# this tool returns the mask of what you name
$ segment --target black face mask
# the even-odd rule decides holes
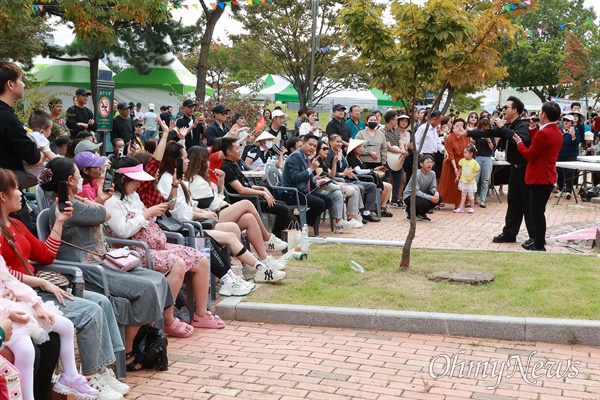
[[[368,122],[368,127],[371,129],[375,129],[377,126],[378,125],[377,122]]]

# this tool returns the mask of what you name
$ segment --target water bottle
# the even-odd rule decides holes
[[[308,251],[309,240],[308,233],[308,226],[305,224],[302,229],[301,240],[301,249],[303,253],[307,253]]]
[[[363,267],[359,264],[353,260],[352,259],[349,263],[350,268],[357,272],[362,273],[364,273],[365,272]]]
[[[83,297],[85,284],[83,276],[81,270],[77,270],[75,276],[75,277],[72,282],[72,294],[77,297]]]

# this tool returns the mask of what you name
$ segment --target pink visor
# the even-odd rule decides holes
[[[143,169],[143,164],[139,164],[131,167],[123,167],[118,169],[118,173],[126,176],[131,179],[139,181],[151,181],[156,179],[147,173]]]

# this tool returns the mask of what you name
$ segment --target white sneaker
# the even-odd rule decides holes
[[[257,271],[256,266],[244,265],[242,271],[243,279],[247,281],[252,280],[253,280]]]
[[[254,277],[254,282],[276,282],[282,280],[286,277],[286,273],[282,271],[279,271],[265,264],[259,263],[256,268],[256,273]]]
[[[253,282],[244,280],[242,277],[236,274],[231,270],[230,271],[229,269],[228,274],[231,278],[236,280],[242,287],[246,287],[252,291],[256,288],[256,284]]]
[[[95,374],[95,375],[88,377],[88,384],[93,388],[99,391],[100,394],[97,400],[119,400],[124,399],[124,396],[113,389],[105,380],[101,374]]]
[[[281,251],[285,250],[289,247],[288,246],[287,242],[283,241],[275,236],[275,235],[271,234],[270,239],[264,242],[266,250],[269,251]]]
[[[109,386],[115,391],[120,394],[125,395],[130,391],[130,387],[126,384],[118,380],[115,375],[112,369],[107,366],[101,374],[102,377]]]
[[[276,270],[280,271],[284,271],[286,267],[285,264],[283,264],[279,262],[271,256],[269,256],[265,259],[260,261],[260,262]]]
[[[229,276],[230,275],[224,275],[221,281],[221,286],[219,291],[219,295],[227,297],[232,296],[244,296],[250,293],[252,291],[247,287],[241,285],[236,279]]]
[[[334,233],[343,233],[345,231],[345,227],[343,223],[339,223],[341,224],[336,224]]]
[[[349,219],[351,220],[346,221],[346,225],[351,228],[359,228],[363,227],[363,223],[359,221],[355,218]]]

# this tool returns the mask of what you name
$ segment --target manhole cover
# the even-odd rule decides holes
[[[486,272],[480,271],[454,271],[452,272],[436,272],[430,275],[429,275],[428,279],[434,281],[440,281],[444,280],[448,281],[452,283],[460,284],[481,285],[493,281],[495,277],[491,274]]]

